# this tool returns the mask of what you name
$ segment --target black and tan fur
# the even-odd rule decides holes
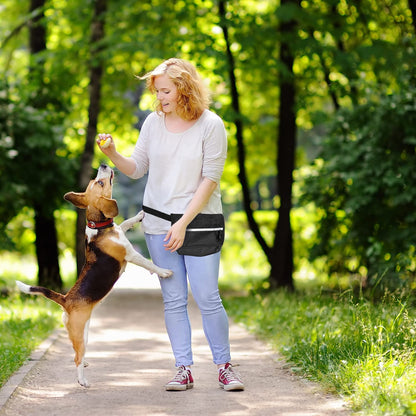
[[[127,262],[131,262],[159,275],[164,278],[171,276],[172,272],[157,266],[134,250],[124,233],[136,223],[142,220],[144,214],[142,212],[118,225],[111,221],[119,213],[116,201],[112,198],[113,170],[105,165],[101,165],[96,178],[90,181],[85,193],[68,192],[64,198],[79,208],[86,209],[87,224],[86,231],[86,260],[83,268],[74,286],[64,295],[43,287],[27,285],[21,282],[17,282],[19,289],[25,293],[42,295],[61,305],[64,311],[63,320],[75,353],[74,359],[77,369],[78,383],[88,388],[88,383],[84,376],[84,358],[88,336],[89,322],[93,308],[108,294],[120,276],[124,272]]]

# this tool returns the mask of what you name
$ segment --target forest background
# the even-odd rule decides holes
[[[230,236],[229,257],[243,259],[235,274],[253,274],[251,265],[267,279],[266,286],[293,288],[295,276],[340,278],[352,276],[365,285],[400,286],[413,283],[414,271],[414,157],[415,135],[414,110],[414,1],[333,1],[175,1],[93,1],[87,2],[34,0],[27,2],[4,1],[1,6],[1,69],[0,172],[1,250],[36,253],[40,283],[61,287],[59,254],[74,249],[69,222],[74,218],[61,196],[70,189],[84,189],[98,163],[94,143],[97,130],[117,136],[120,150],[126,154],[132,150],[142,122],[154,102],[134,75],[143,74],[168,57],[177,56],[194,61],[213,90],[213,109],[224,119],[229,135],[229,154],[222,182],[225,210],[230,222]],[[124,217],[140,206],[140,190],[121,194]],[[83,216],[78,212],[78,270],[83,263]],[[121,189],[131,186],[120,176]],[[251,230],[235,236],[232,230]]]
[[[326,291],[349,289],[376,302],[388,293],[412,294],[415,287],[416,172],[415,167],[416,126],[415,47],[416,0],[328,0],[206,1],[59,0],[3,1],[0,7],[0,217],[1,285],[9,286],[8,262],[12,256],[36,264],[36,280],[43,285],[59,288],[72,283],[83,262],[84,213],[74,211],[61,197],[68,190],[83,190],[99,164],[101,155],[95,153],[96,132],[113,133],[120,151],[127,155],[132,151],[144,118],[153,109],[154,99],[136,77],[147,72],[172,55],[195,63],[212,91],[212,109],[222,117],[228,131],[229,151],[221,186],[227,224],[222,273],[232,289],[249,289],[263,300],[270,289],[302,290],[311,285]],[[118,174],[115,190],[122,218],[129,217],[140,208],[144,181],[133,182]],[[131,238],[145,251],[140,232]]]

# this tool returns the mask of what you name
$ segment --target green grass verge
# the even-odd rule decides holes
[[[62,316],[62,312],[59,306],[53,304],[45,299],[39,298],[30,298],[26,296],[15,295],[5,298],[0,298],[0,386],[2,386],[7,380],[25,361],[30,355],[33,350],[58,326]]]
[[[0,295],[0,388],[13,373],[19,369],[35,348],[51,334],[53,330],[61,325],[62,308],[50,301],[40,296],[32,296],[19,294],[14,280],[20,280],[28,284],[37,284],[37,265],[34,257],[29,255],[20,255],[16,253],[1,253],[0,258],[0,290],[8,295]],[[65,256],[62,260],[61,269],[65,272],[63,277],[65,286],[70,286],[74,276],[74,260]]]
[[[322,294],[288,293],[283,291],[272,293],[234,297],[226,297],[224,301],[227,311],[236,321],[240,322],[267,341],[292,364],[292,369],[303,376],[319,382],[330,391],[336,391],[345,398],[353,410],[369,415],[416,415],[416,355],[415,346],[416,324],[416,311],[409,299],[397,298],[389,296],[377,303],[355,298],[348,292],[341,294]]]
[[[33,298],[22,295],[13,294],[7,297],[0,297],[0,388],[8,379],[25,361],[29,357],[31,353],[60,323],[62,312],[59,306],[53,304],[45,299],[37,297]]]

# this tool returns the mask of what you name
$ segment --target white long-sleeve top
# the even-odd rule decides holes
[[[194,195],[203,178],[208,178],[217,183],[217,187],[207,204],[201,212],[206,213],[222,213],[222,209],[220,189],[220,179],[223,171],[227,153],[227,140],[225,128],[223,122],[219,116],[209,110],[205,110],[199,119],[186,131],[179,133],[169,132],[166,127],[164,115],[154,112],[147,117],[143,125],[132,156],[136,164],[136,170],[130,177],[137,179],[148,173],[148,179],[143,198],[143,204],[168,214],[173,213],[183,213]],[[142,223],[143,231],[150,234],[164,234],[170,229],[170,222],[146,213]]]

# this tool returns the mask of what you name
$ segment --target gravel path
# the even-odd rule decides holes
[[[95,414],[102,416],[115,416],[156,415],[161,416],[204,415],[319,416],[342,416],[351,414],[341,400],[321,392],[315,384],[300,379],[290,373],[285,362],[243,328],[231,322],[230,330],[233,364],[244,380],[246,387],[244,392],[226,392],[218,386],[216,366],[211,362],[211,355],[205,339],[199,314],[194,303],[190,307],[190,317],[192,322],[194,359],[193,373],[195,381],[193,389],[181,392],[166,392],[162,386],[175,374],[174,362],[164,325],[163,308],[160,292],[157,288],[128,287],[123,280],[94,312],[91,322],[89,341],[86,358],[90,366],[86,368],[86,376],[92,387],[85,389],[77,384],[72,348],[63,328],[59,330],[39,349],[32,355],[31,359],[0,391],[0,416],[81,416]],[[156,277],[145,277],[154,281]]]

